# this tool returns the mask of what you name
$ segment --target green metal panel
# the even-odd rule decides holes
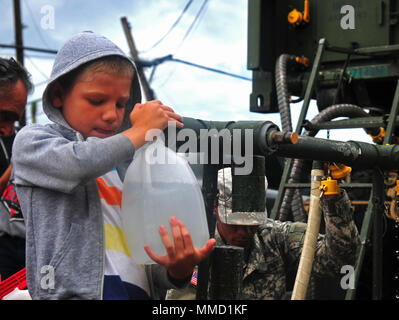
[[[260,66],[260,58],[261,54],[260,49],[261,40],[260,35],[261,13],[260,7],[261,1],[259,0],[248,0],[248,35],[247,58],[247,68],[250,70],[258,69]]]
[[[294,7],[299,11],[304,11],[304,0],[248,0],[248,69],[253,70],[253,87],[250,99],[250,112],[278,112],[275,90],[275,64],[278,57],[284,53],[307,57],[313,63],[319,39],[326,38],[330,46],[344,48],[344,52],[350,52],[353,48],[357,54],[352,54],[348,67],[347,73],[356,79],[371,79],[388,78],[397,75],[398,70],[396,62],[392,63],[392,59],[383,55],[389,53],[397,55],[399,40],[399,15],[398,0],[310,0],[310,23],[300,28],[291,26],[287,19],[288,14]],[[320,85],[334,86],[334,83],[326,83],[332,77],[335,82],[339,75],[329,73],[341,68],[347,58],[347,54],[327,50],[323,56],[320,68],[324,75],[316,80],[325,82]],[[296,95],[301,94],[300,89],[291,93]],[[375,51],[380,51],[379,56],[374,55]]]
[[[247,67],[251,70],[259,70],[270,71],[274,70],[276,43],[278,29],[275,18],[276,4],[276,0],[248,0],[248,38]]]
[[[273,17],[275,10],[275,1],[253,0],[248,0],[248,41],[247,64],[247,68],[253,71],[253,81],[252,92],[250,96],[250,111],[263,113],[276,112],[276,98],[274,80],[274,74],[275,48],[269,44],[275,42],[275,25]]]
[[[389,0],[377,0],[373,1],[355,0],[350,1],[346,0],[335,0],[333,1],[323,1],[323,5],[317,5],[317,29],[316,38],[327,38],[329,42],[335,46],[345,47],[349,48],[354,47],[365,47],[389,45]],[[324,57],[324,61],[338,60],[342,60],[344,56],[334,53],[329,53]],[[354,20],[351,26],[349,20]]]
[[[306,96],[296,131],[300,133],[302,121],[306,118],[307,108],[310,99],[317,97],[320,110],[332,104],[339,103],[354,103],[364,107],[375,107],[386,113],[381,117],[379,112],[370,114],[380,116],[368,118],[341,120],[318,124],[318,128],[338,128],[359,127],[368,128],[384,126],[387,134],[382,146],[365,145],[355,141],[349,143],[362,149],[356,162],[361,167],[360,157],[367,163],[374,157],[377,162],[372,165],[384,169],[397,169],[398,165],[391,166],[399,157],[398,145],[387,146],[392,135],[398,135],[397,125],[399,117],[399,69],[397,61],[399,54],[399,0],[309,0],[310,8],[310,23],[299,27],[290,26],[286,17],[293,8],[303,12],[304,0],[248,0],[249,5],[248,18],[248,68],[254,71],[253,90],[250,100],[250,110],[258,112],[278,112],[276,99],[273,95],[275,78],[274,71],[276,61],[282,53],[308,57],[312,66],[307,70],[289,70],[288,86],[290,94]],[[383,268],[382,263],[383,256],[382,227],[384,196],[384,186],[380,170],[375,169],[370,204],[363,221],[361,236],[362,244],[356,264],[356,285],[358,281],[366,249],[366,243],[373,227],[373,274],[372,295],[374,299],[380,299],[382,295]],[[281,203],[281,199],[284,189],[292,187],[305,187],[304,183],[286,184],[287,177],[291,169],[293,158],[301,158],[299,155],[306,150],[306,140],[300,137],[298,145],[286,146],[279,146],[278,155],[287,157],[278,196],[272,211],[272,217],[276,217]],[[319,154],[327,155],[328,150],[324,149],[330,142],[326,141],[318,146],[313,144],[309,147],[310,159],[331,161],[340,147],[331,145],[333,152],[324,159],[319,159]],[[328,44],[322,56],[316,55],[320,39],[326,39]],[[346,299],[353,299],[358,288],[348,291]],[[338,89],[343,89],[342,98],[332,91],[341,93]],[[334,160],[345,163],[345,158]],[[316,95],[312,94],[314,84]],[[369,183],[361,187],[371,187]]]

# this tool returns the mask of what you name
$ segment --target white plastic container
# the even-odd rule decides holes
[[[158,230],[160,225],[164,225],[167,229],[173,244],[173,237],[170,229],[169,220],[171,216],[175,216],[184,223],[191,235],[195,248],[202,248],[209,239],[209,234],[204,203],[200,187],[187,161],[170,149],[166,147],[161,139],[157,139],[157,141],[146,145],[140,149],[127,171],[124,181],[122,199],[122,209],[123,229],[129,250],[138,264],[147,264],[156,263],[149,258],[144,249],[144,245],[148,244],[158,255],[165,255],[166,251],[160,237]]]

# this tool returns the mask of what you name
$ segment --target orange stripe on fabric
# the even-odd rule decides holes
[[[121,208],[122,198],[122,192],[116,187],[112,187],[108,186],[102,178],[97,178],[97,183],[99,191],[100,197],[100,198],[104,199],[107,204],[112,205],[117,205]]]

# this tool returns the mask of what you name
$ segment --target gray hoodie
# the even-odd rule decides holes
[[[90,137],[86,139],[68,125],[59,109],[53,107],[48,92],[49,85],[61,76],[83,64],[98,58],[111,55],[118,55],[130,60],[117,46],[104,37],[90,32],[83,32],[70,39],[59,51],[55,60],[50,80],[43,95],[43,108],[48,117],[53,123],[46,125],[30,125],[25,127],[18,133],[14,144],[12,162],[17,191],[26,225],[26,259],[28,288],[33,299],[102,299],[104,263],[104,226],[96,178],[116,167],[122,180],[135,151],[130,139],[120,133],[104,139]],[[155,285],[161,289],[175,287],[170,281],[165,268],[159,265],[147,266],[147,274],[153,298],[159,298],[156,294]],[[135,103],[140,102],[141,98],[139,82],[135,73],[131,90],[132,103],[127,107],[121,131],[130,126],[129,115]]]

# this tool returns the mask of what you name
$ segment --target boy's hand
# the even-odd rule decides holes
[[[158,256],[147,244],[144,248],[150,258],[159,264],[163,265],[168,271],[170,276],[176,279],[184,279],[192,274],[194,266],[196,265],[210,254],[214,247],[215,239],[210,239],[203,248],[200,249],[194,248],[190,233],[188,231],[183,222],[174,217],[170,217],[170,224],[174,242],[174,246],[165,226],[159,226],[159,232],[162,241],[166,249],[166,256]]]
[[[132,142],[137,150],[145,143],[145,137],[148,130],[155,129],[164,130],[168,125],[168,121],[176,122],[176,127],[181,128],[184,126],[182,122],[183,117],[175,113],[173,109],[167,106],[163,105],[161,101],[157,100],[152,100],[143,104],[137,103],[130,114],[130,120],[133,127],[123,132]]]
[[[161,101],[157,100],[153,100],[147,102],[143,104],[137,103],[130,114],[130,118],[132,126],[140,127],[142,126],[147,128],[147,130],[156,128],[162,130],[166,128],[169,120],[175,122],[178,128],[183,127],[182,121],[182,117],[175,113],[173,109],[167,106],[163,105]]]

